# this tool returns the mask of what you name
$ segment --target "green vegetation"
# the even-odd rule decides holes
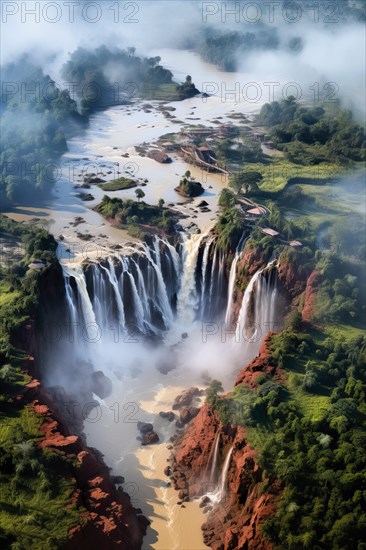
[[[228,165],[233,167],[233,169],[237,169],[237,166],[246,163],[264,162],[265,158],[262,152],[260,144],[258,141],[247,136],[242,135],[240,141],[227,138],[219,141],[212,146],[216,157],[223,166]]]
[[[345,340],[343,335],[330,337],[325,331],[311,333],[295,332],[290,328],[271,338],[272,364],[280,365],[286,372],[287,381],[282,383],[265,375],[258,379],[255,391],[243,385],[237,386],[229,397],[221,398],[213,391],[208,392],[208,400],[219,412],[223,423],[231,422],[245,425],[249,444],[260,452],[258,460],[266,478],[268,491],[274,478],[281,479],[284,489],[276,514],[264,524],[263,531],[277,549],[304,548],[309,543],[313,549],[330,548],[354,549],[360,547],[366,518],[364,514],[366,482],[365,478],[366,456],[366,413],[365,402],[366,376],[363,368],[366,358],[366,338],[362,335]]]
[[[104,196],[101,203],[94,209],[105,217],[112,220],[120,227],[128,230],[131,235],[143,239],[145,235],[154,232],[161,232],[168,233],[174,230],[174,225],[177,220],[173,212],[169,209],[162,206],[161,203],[157,206],[149,205],[142,201],[124,200],[117,198],[111,198]],[[140,189],[136,189],[142,193],[144,192]]]
[[[221,213],[216,224],[216,231],[218,235],[217,246],[219,249],[228,250],[234,250],[238,243],[243,233],[244,225],[243,215],[239,209],[232,207],[225,208],[222,214]]]
[[[62,75],[67,81],[78,82],[76,92],[81,100],[82,112],[88,114],[96,110],[111,105],[120,104],[129,100],[134,97],[145,97],[149,99],[164,99],[168,100],[183,99],[198,93],[188,76],[182,85],[176,85],[172,80],[172,73],[160,65],[161,57],[143,58],[137,56],[135,48],[131,47],[124,50],[118,48],[110,49],[105,46],[101,46],[94,50],[88,50],[80,47],[71,54],[70,58],[63,67]],[[114,77],[113,82],[109,75],[113,73]]]
[[[364,546],[366,477],[366,377],[364,366],[366,359],[366,339],[364,330],[366,287],[363,264],[365,252],[365,219],[362,204],[364,195],[364,131],[347,113],[336,108],[335,113],[301,107],[291,100],[262,109],[260,122],[272,126],[271,138],[285,154],[285,158],[276,158],[244,167],[253,172],[253,194],[269,209],[269,214],[256,222],[246,243],[246,250],[253,249],[266,261],[276,254],[280,265],[292,266],[296,277],[304,281],[314,271],[313,296],[310,316],[313,324],[303,322],[301,313],[305,294],[300,295],[286,317],[283,332],[271,336],[269,365],[277,366],[279,376],[271,377],[264,372],[256,379],[253,389],[241,383],[227,396],[217,395],[221,390],[218,380],[208,388],[207,400],[219,413],[221,422],[245,425],[247,441],[258,452],[258,462],[263,471],[263,490],[270,493],[273,481],[280,480],[282,491],[275,514],[262,525],[263,534],[276,549],[289,550],[295,548],[362,550]],[[242,170],[230,181],[233,191],[225,188],[220,197],[225,223],[217,222],[218,232],[227,235],[237,222],[227,214],[238,209],[235,205],[247,181]],[[282,241],[263,235],[260,229],[265,226],[279,230]],[[303,246],[299,248],[285,246],[284,239],[300,239]],[[239,287],[246,287],[245,273],[239,273]],[[320,144],[318,132],[327,128],[327,137]],[[347,143],[340,155],[341,141]]]
[[[353,120],[351,111],[339,109],[336,105],[333,110],[326,110],[322,107],[306,107],[296,102],[295,98],[291,97],[280,102],[275,101],[263,106],[257,119],[258,123],[270,128],[270,136],[276,147],[284,152],[288,161],[302,165],[317,165],[331,161],[343,164],[349,164],[353,161],[359,161],[366,160],[366,151],[365,132],[364,128]]]
[[[187,47],[198,52],[203,59],[218,66],[225,71],[240,71],[248,56],[252,56],[255,61],[255,56],[265,50],[274,52],[279,51],[279,55],[283,55],[286,51],[287,56],[291,55],[295,58],[293,62],[296,62],[296,55],[300,53],[303,48],[303,40],[301,36],[286,33],[282,24],[278,25],[277,20],[283,22],[283,18],[278,18],[279,14],[289,13],[295,22],[299,13],[309,13],[309,5],[308,0],[298,0],[295,6],[287,0],[283,0],[274,6],[274,18],[269,26],[265,24],[265,17],[257,18],[242,6],[235,11],[234,7],[230,15],[222,14],[222,24],[231,21],[243,22],[243,28],[250,28],[250,32],[225,30],[226,24],[219,26],[220,16],[218,11],[207,12],[204,29],[200,28],[195,34],[187,39]],[[342,2],[338,8],[336,4],[328,21],[348,23],[366,20],[366,11],[365,2]],[[244,21],[251,24],[246,26]],[[325,22],[328,16],[324,16]],[[319,7],[315,5],[315,10]]]
[[[26,57],[1,69],[4,82],[17,84],[12,91],[7,93],[4,86],[1,101],[2,126],[1,131],[1,175],[0,192],[2,199],[2,210],[15,203],[32,204],[48,195],[54,183],[54,163],[66,150],[66,138],[75,134],[86,121],[78,112],[76,102],[70,98],[69,90],[60,90],[52,79],[39,68],[32,65]],[[25,94],[24,89],[36,91]]]
[[[179,184],[175,189],[175,191],[182,195],[186,197],[195,197],[200,195],[205,191],[201,183],[193,180],[195,179],[191,177],[191,173],[188,169],[180,181]]]
[[[132,188],[137,186],[137,185],[136,181],[130,178],[120,177],[109,182],[102,184],[99,185],[102,190],[105,191],[116,191],[128,189]]]
[[[192,77],[188,74],[184,83],[176,85],[176,89],[178,93],[179,99],[183,100],[184,99],[192,97],[198,94],[200,92],[199,91],[195,86],[192,81]]]
[[[196,47],[203,59],[218,66],[225,71],[234,71],[238,70],[237,61],[247,53],[257,49],[261,50],[266,49],[273,49],[278,47],[279,41],[277,34],[277,29],[267,27],[264,29],[256,29],[256,32],[247,32],[245,33],[232,31],[230,32],[220,32],[211,28],[204,33],[203,38],[198,43]]]
[[[160,65],[160,57],[148,58],[141,58],[135,55],[135,48],[109,50],[104,45],[94,50],[79,48],[70,55],[62,70],[62,76],[65,82],[73,83],[74,90],[80,102],[82,114],[78,112],[77,102],[71,98],[68,89],[60,89],[50,77],[44,74],[41,68],[33,65],[27,56],[2,68],[3,81],[9,83],[2,89],[1,104],[2,127],[1,138],[1,174],[0,193],[2,197],[2,209],[9,208],[16,204],[38,204],[40,199],[48,197],[55,180],[55,163],[67,149],[66,139],[74,135],[87,124],[89,115],[96,110],[112,105],[125,103],[134,96],[146,97],[150,99],[181,100],[199,93],[188,75],[184,84],[173,83],[171,72]],[[114,74],[113,83],[106,74],[106,67],[109,75]]]
[[[243,188],[246,195],[255,194],[258,190],[258,184],[262,181],[263,177],[261,173],[255,170],[250,167],[245,167],[241,172],[236,173],[230,178],[229,185],[239,196]]]
[[[0,236],[20,240],[23,248],[23,259],[18,263],[10,263],[0,269],[0,282],[2,321],[0,329],[0,472],[1,494],[0,521],[0,542],[2,547],[16,550],[25,548],[50,550],[60,547],[67,539],[69,529],[78,523],[80,511],[70,500],[76,485],[72,477],[73,460],[62,452],[41,448],[37,445],[41,438],[40,428],[44,419],[26,404],[26,400],[17,398],[30,378],[23,369],[27,356],[14,342],[21,340],[22,327],[34,319],[39,302],[39,282],[42,272],[27,269],[28,262],[36,259],[41,260],[47,265],[46,270],[56,265],[56,243],[48,233],[36,226],[19,224],[1,215],[0,220]]]
[[[269,163],[253,163],[251,166],[252,169],[261,174],[262,178],[259,184],[260,192],[272,193],[276,193],[285,189],[287,185],[300,183],[313,183],[318,184],[327,183],[329,180],[342,173],[342,167],[335,162],[324,162],[316,166],[304,166],[296,164],[285,159],[274,159]]]

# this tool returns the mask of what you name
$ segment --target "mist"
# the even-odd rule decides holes
[[[340,99],[360,117],[364,112],[365,83],[362,70],[366,62],[365,56],[366,42],[363,22],[357,20],[349,6],[344,14],[337,14],[332,18],[320,10],[318,20],[310,10],[302,9],[302,16],[291,23],[291,18],[280,8],[273,11],[273,20],[265,8],[259,4],[261,17],[254,19],[250,11],[242,9],[237,16],[229,14],[235,3],[222,6],[217,3],[146,1],[126,3],[95,3],[97,7],[90,6],[90,2],[84,0],[71,8],[59,2],[45,12],[40,8],[36,15],[30,13],[36,2],[22,2],[15,14],[5,1],[2,5],[3,15],[2,64],[16,61],[25,52],[62,86],[61,67],[69,59],[69,54],[79,47],[94,49],[105,44],[109,49],[135,47],[137,55],[145,56],[164,48],[184,49],[188,47],[199,52],[201,43],[208,36],[229,33],[266,33],[273,36],[273,46],[257,44],[252,48],[232,52],[236,59],[236,69],[240,76],[263,86],[264,82],[296,83],[301,91],[296,94],[302,99],[317,101]],[[118,78],[116,70],[107,72],[110,79]],[[282,88],[273,95],[277,99],[281,96]]]

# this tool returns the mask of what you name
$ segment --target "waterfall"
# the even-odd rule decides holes
[[[203,234],[197,234],[185,239],[184,243],[183,272],[180,289],[177,302],[177,316],[176,323],[184,327],[190,327],[195,319],[195,313],[199,306],[199,301],[197,293],[196,278],[196,269],[198,256],[202,239],[206,236]]]
[[[111,284],[113,288],[115,296],[118,309],[119,317],[119,322],[122,327],[125,326],[125,315],[122,297],[121,293],[116,276],[113,260],[110,257],[108,261],[109,266],[109,270],[101,265],[102,269],[104,269]]]
[[[172,307],[169,300],[166,285],[162,273],[161,268],[160,249],[157,253],[156,244],[156,239],[154,245],[157,264],[152,258],[151,250],[145,242],[143,247],[146,255],[155,274],[156,278],[156,285],[154,289],[150,289],[155,291],[156,295],[164,321],[165,327],[168,328],[172,325],[173,319],[173,314]]]
[[[214,444],[213,449],[212,466],[211,464],[210,481],[214,482],[216,478],[216,474],[218,459],[219,450],[220,438],[220,433],[219,431],[216,435]]]
[[[90,325],[97,325],[103,333],[113,328],[113,323],[123,329],[132,324],[143,334],[160,334],[162,330],[170,329],[174,320],[174,298],[180,286],[181,260],[178,252],[172,244],[156,238],[149,247],[145,242],[141,248],[129,256],[111,257],[101,263],[91,263],[85,267],[77,266],[63,265],[66,299],[71,323],[73,328],[78,325],[86,328]],[[75,340],[77,334],[74,330],[73,335]]]
[[[92,325],[96,325],[96,319],[93,308],[92,304],[89,297],[86,283],[84,271],[81,267],[77,267],[73,269],[64,266],[64,274],[67,280],[66,288],[70,286],[70,277],[73,277],[76,283],[79,295],[81,299],[80,304],[81,304],[82,312],[84,319],[85,326]],[[75,310],[74,304],[69,303],[73,318],[75,318]],[[75,319],[75,323],[77,320]]]
[[[227,307],[225,315],[225,325],[229,328],[232,315],[232,303],[236,277],[236,268],[238,261],[240,257],[240,253],[236,253],[231,266],[229,278],[228,294],[228,298]]]
[[[269,331],[274,330],[277,325],[276,319],[277,311],[277,300],[278,296],[277,287],[277,261],[275,260],[255,273],[251,279],[245,291],[238,319],[236,331],[236,341],[243,337],[247,343],[259,343]]]
[[[247,237],[244,232],[238,244],[236,249],[234,258],[231,265],[229,278],[228,291],[228,295],[227,306],[225,316],[225,326],[229,327],[232,320],[232,316],[233,296],[235,288],[236,274],[236,270],[237,264],[241,256]]]
[[[201,309],[202,309],[205,301],[206,279],[209,254],[211,246],[215,238],[211,238],[205,245],[202,259],[201,276]]]
[[[231,456],[233,451],[233,446],[232,446],[229,451],[225,459],[224,463],[221,477],[220,482],[219,492],[220,500],[223,498],[226,493],[227,479],[228,472],[230,465]]]
[[[185,237],[181,245],[175,246],[160,238],[156,238],[136,249],[128,256],[111,257],[99,263],[90,263],[86,266],[63,266],[66,299],[73,341],[80,340],[80,328],[94,333],[95,329],[101,333],[98,342],[110,331],[118,329],[123,334],[130,333],[132,329],[141,335],[162,338],[167,346],[182,341],[182,333],[191,331],[197,321],[221,321],[224,316],[227,326],[232,320],[232,298],[235,290],[236,270],[244,242],[242,237],[231,266],[228,282],[225,271],[226,255],[216,247],[216,238],[200,234]],[[238,319],[235,336],[235,343],[246,343],[239,353],[253,356],[258,350],[261,342],[266,333],[275,328],[277,311],[277,262],[275,261],[258,271],[251,279],[244,294]],[[87,347],[88,338],[84,338],[83,348]]]

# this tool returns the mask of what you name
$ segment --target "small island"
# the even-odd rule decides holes
[[[124,177],[119,177],[121,178],[114,179],[106,183],[100,184],[100,188],[104,191],[110,191],[108,192],[115,191],[124,190],[136,187],[137,186],[137,182],[133,179]]]
[[[201,183],[194,181],[189,170],[187,170],[181,180],[179,184],[175,189],[176,192],[184,197],[191,198],[199,196],[204,193],[205,190]]]
[[[177,212],[164,206],[165,203],[163,199],[159,199],[157,206],[147,204],[142,200],[146,194],[140,189],[135,190],[137,201],[131,199],[123,200],[119,198],[111,198],[105,195],[100,203],[94,209],[104,217],[112,224],[122,229],[126,229],[131,236],[142,239],[149,235],[160,234],[170,234],[175,232],[175,226],[179,220],[179,216]]]

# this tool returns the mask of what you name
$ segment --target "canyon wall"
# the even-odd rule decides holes
[[[206,403],[184,433],[175,441],[173,454],[171,458],[172,481],[179,494],[179,498],[191,498],[203,496],[202,504],[207,512],[207,522],[202,526],[204,542],[214,550],[267,550],[272,547],[261,535],[260,526],[266,518],[275,512],[276,502],[281,493],[281,484],[276,480],[266,480],[257,462],[257,454],[250,446],[246,438],[246,431],[244,426],[222,425],[216,412]],[[256,378],[264,372],[272,376],[274,380],[284,378],[284,374],[271,363],[269,345],[270,334],[262,345],[259,356],[250,362],[248,366],[239,373],[235,385],[244,384],[254,388]],[[215,495],[211,496],[218,483],[212,481],[211,475],[214,447],[217,434],[221,437],[218,452],[218,469],[222,470],[225,459],[232,448],[227,474],[225,493],[221,494],[220,502],[215,504]]]
[[[41,302],[37,321],[30,319],[12,335],[12,344],[27,354],[23,369],[33,378],[16,398],[19,407],[30,406],[36,414],[42,417],[41,436],[38,441],[39,447],[48,449],[56,453],[60,452],[65,453],[70,460],[68,469],[58,473],[70,481],[74,488],[69,505],[80,507],[80,522],[69,532],[70,538],[64,547],[68,550],[80,548],[105,549],[140,550],[149,521],[142,515],[141,510],[133,508],[128,494],[122,490],[123,479],[114,479],[103,461],[103,457],[96,449],[88,448],[85,444],[80,430],[82,426],[81,419],[65,414],[68,396],[64,393],[58,395],[58,402],[54,394],[46,390],[38,378],[41,371],[43,337],[38,330],[42,325],[41,318],[44,313],[53,309],[53,318],[62,319],[64,288],[60,269],[52,268],[46,271],[40,282]]]

